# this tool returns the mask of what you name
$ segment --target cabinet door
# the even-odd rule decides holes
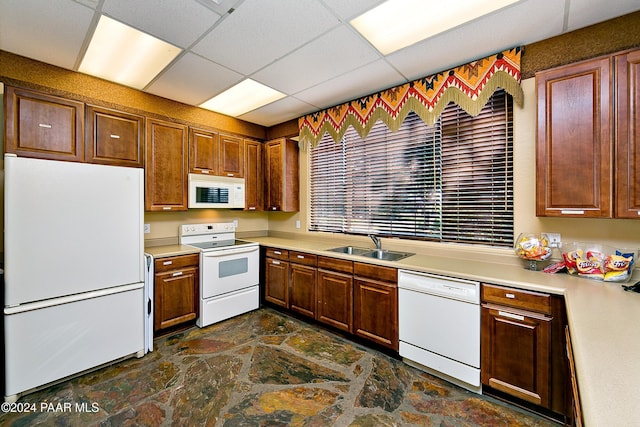
[[[561,67],[537,74],[537,118],[536,215],[541,216],[586,217],[610,217],[612,213],[612,199],[611,164],[612,160],[611,87],[610,59],[606,57]]]
[[[356,278],[354,282],[354,314],[353,329],[355,334],[362,337],[394,350],[398,351],[398,307],[397,286],[373,280]]]
[[[168,328],[188,322],[193,321],[198,317],[198,269],[195,267],[190,267],[177,270],[160,273],[155,275],[154,303],[154,330],[159,330]]]
[[[6,116],[5,126],[6,142],[5,152],[28,157],[47,159],[71,161],[84,161],[83,137],[84,125],[84,103],[8,86],[5,94]]]
[[[226,135],[220,135],[219,150],[219,154],[218,175],[230,177],[235,177],[240,178],[244,177],[244,140],[238,137]]]
[[[571,411],[570,411],[572,423],[570,425],[579,427],[583,426],[581,405],[578,390],[577,376],[576,374],[569,329],[567,325],[565,328],[565,336],[567,352],[567,356],[569,364],[570,380],[571,385],[570,388],[570,396],[569,398],[571,406]]]
[[[270,258],[265,258],[265,300],[281,307],[288,308],[289,293],[288,290],[289,262]]]
[[[318,269],[318,283],[317,287],[318,295],[317,320],[347,332],[352,332],[352,327],[353,307],[352,303],[353,293],[353,277],[350,275]]]
[[[482,307],[481,362],[481,378],[483,384],[528,402],[549,408],[550,403],[551,384],[550,379],[550,366],[551,318],[533,313],[529,313],[493,305],[486,305]]]
[[[264,189],[263,160],[262,143],[256,141],[244,139],[245,149],[245,206],[245,210],[254,211],[262,211],[264,208]]]
[[[217,170],[217,162],[219,139],[218,133],[198,129],[190,128],[189,133],[189,171],[192,173],[208,174],[215,175]]]
[[[265,164],[266,202],[266,209],[270,211],[277,211],[292,212],[299,211],[299,170],[298,147],[296,142],[282,138],[281,139],[270,141],[265,144]]]
[[[615,57],[617,94],[616,135],[616,207],[615,218],[631,218],[640,219],[640,49]]]
[[[143,167],[143,139],[144,117],[90,105],[86,109],[85,161],[91,163],[113,165],[129,167]]]
[[[290,263],[290,279],[289,284],[290,288],[289,299],[289,308],[293,311],[315,319],[316,305],[316,268],[294,263]]]
[[[147,118],[146,138],[145,185],[145,210],[152,211],[187,210],[188,180],[188,169],[187,126]]]

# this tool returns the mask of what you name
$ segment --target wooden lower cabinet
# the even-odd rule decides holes
[[[161,258],[155,259],[154,296],[154,332],[159,331],[195,321],[199,314],[199,254]]]
[[[481,336],[481,381],[483,385],[483,393],[490,394],[497,390],[499,397],[510,396],[515,398],[514,402],[557,419],[567,419],[569,414],[567,401],[568,367],[564,342],[564,328],[566,324],[566,317],[563,297],[482,283]]]
[[[289,308],[289,288],[288,284],[289,276],[289,272],[288,251],[284,250],[268,248],[266,251],[264,276],[265,284],[265,292],[264,297],[266,301],[284,308]]]
[[[317,296],[317,267],[316,269],[317,257],[314,255],[291,251],[290,256],[289,295],[289,309],[294,312],[312,318],[316,318]]]
[[[352,303],[353,275],[328,270],[318,269],[318,307],[317,320],[332,326],[340,330],[351,333],[353,324],[352,319]]]
[[[399,349],[398,334],[398,306],[397,283],[397,269],[356,262],[354,266],[354,297],[353,330],[354,334],[396,351]]]
[[[397,290],[397,269],[342,259],[274,248],[265,248],[263,261],[264,270],[264,300],[269,303],[359,337],[398,352],[398,313]]]
[[[527,313],[522,311],[509,310],[498,306],[487,306],[482,308],[482,328],[484,332],[484,339],[482,343],[483,360],[482,369],[482,383],[496,389],[537,405],[548,407],[550,399],[550,326],[551,318],[531,312]]]

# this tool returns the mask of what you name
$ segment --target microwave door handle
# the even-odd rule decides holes
[[[233,255],[245,253],[252,253],[260,249],[256,247],[251,247],[249,248],[226,249],[223,250],[207,252],[203,252],[203,257],[220,257],[229,255]]]

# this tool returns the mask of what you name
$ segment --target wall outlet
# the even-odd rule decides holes
[[[146,223],[144,225],[144,232],[145,234],[149,234],[151,232],[151,228],[150,224]]]
[[[301,228],[301,224],[300,220],[296,220],[296,221],[295,225],[296,229],[300,229]]]
[[[233,225],[236,230],[238,227],[238,220],[236,219],[233,220]]]
[[[559,233],[544,233],[548,236],[549,240],[549,246],[553,248],[561,248],[562,244],[561,239],[561,234]]]

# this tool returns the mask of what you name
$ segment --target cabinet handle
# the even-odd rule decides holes
[[[297,258],[299,259],[303,259],[306,258],[302,255],[297,255]]]
[[[39,127],[42,128],[51,129],[52,127],[52,125],[43,123],[39,123]]]
[[[272,264],[275,265],[280,265],[280,261],[278,261],[272,260]]]
[[[272,252],[277,255],[281,255],[282,254],[281,251],[275,250]]]
[[[247,209],[250,210],[256,210],[256,207],[252,206],[251,206]],[[640,216],[640,211],[639,214]]]
[[[561,214],[566,215],[584,215],[585,211],[583,210],[561,210]]]
[[[120,139],[120,136],[115,134],[110,134],[110,138],[115,139]]]
[[[208,170],[201,170],[201,173],[205,174],[209,174],[211,172]]]
[[[229,177],[233,177],[236,175],[232,173],[227,173],[227,176]]]
[[[165,210],[171,210],[171,207],[170,206],[166,206],[161,209]]]
[[[506,292],[505,297],[511,299],[515,299],[515,295],[511,293],[507,293]]]
[[[523,321],[525,318],[524,316],[511,313],[503,311],[498,311],[498,314],[503,317],[511,318],[517,320]]]
[[[173,261],[164,261],[163,264],[163,265],[167,266],[165,265],[172,265],[173,263]]]
[[[181,271],[177,272],[176,272],[171,275],[174,277],[183,275],[183,272]]]

